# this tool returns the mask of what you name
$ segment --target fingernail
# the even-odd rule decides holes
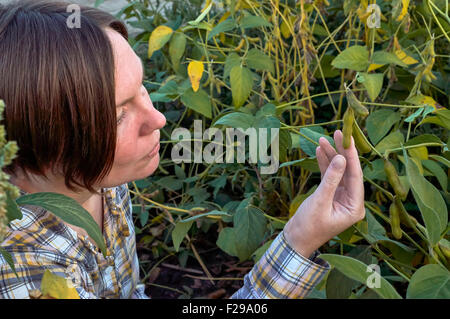
[[[336,155],[332,162],[333,167],[337,169],[342,169],[345,165],[345,160],[343,156],[341,155]]]

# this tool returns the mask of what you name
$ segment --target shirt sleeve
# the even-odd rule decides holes
[[[320,253],[317,249],[308,259],[301,255],[289,246],[282,231],[272,243],[269,248],[251,270],[244,278],[244,286],[231,296],[231,299],[297,299],[306,297],[311,290],[318,284],[330,269],[330,265],[325,261],[319,258]]]

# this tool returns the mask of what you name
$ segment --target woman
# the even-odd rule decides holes
[[[39,289],[43,274],[46,269],[73,282],[80,298],[147,298],[139,281],[139,266],[136,253],[131,204],[127,183],[150,176],[158,167],[160,130],[166,123],[164,115],[154,108],[142,81],[144,75],[142,62],[129,45],[125,26],[111,15],[93,8],[81,7],[80,27],[71,28],[67,22],[72,13],[67,11],[68,2],[34,1],[16,1],[0,8],[0,97],[6,104],[4,123],[8,139],[17,141],[19,148],[18,156],[5,170],[11,177],[11,182],[21,189],[21,194],[40,192],[58,192],[73,198],[89,212],[102,230],[107,247],[107,258],[103,256],[83,229],[65,223],[46,210],[35,207],[21,207],[23,219],[13,221],[1,246],[12,254],[18,279],[4,259],[0,258],[0,298],[28,298],[32,290]],[[318,257],[320,246],[364,217],[364,193],[361,169],[353,140],[349,149],[342,149],[342,132],[336,130],[334,138],[338,153],[323,137],[316,151],[322,179],[318,188],[301,206],[259,261],[245,277],[244,284],[231,298],[297,298],[306,296],[329,270],[329,265]]]

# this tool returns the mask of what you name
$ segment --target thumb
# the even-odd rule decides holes
[[[333,198],[335,194],[337,188],[344,174],[346,165],[346,160],[344,156],[339,154],[335,155],[327,169],[325,173],[319,186],[319,192],[324,196]]]

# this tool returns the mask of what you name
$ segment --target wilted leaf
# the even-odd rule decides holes
[[[156,28],[152,33],[149,39],[148,58],[151,58],[154,52],[162,48],[170,39],[172,35],[173,31],[170,27],[162,25]]]
[[[199,61],[191,61],[188,66],[188,73],[192,88],[194,92],[197,92],[199,88],[201,78],[202,78],[204,67],[203,63]]]
[[[46,269],[43,276],[41,284],[41,291],[44,296],[46,296],[58,299],[80,299],[78,293],[74,287],[69,287],[68,280],[52,273],[47,269]]]

